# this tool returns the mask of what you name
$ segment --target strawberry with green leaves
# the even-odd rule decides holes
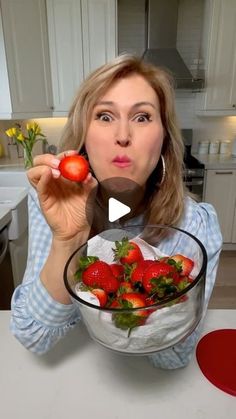
[[[123,264],[127,264],[130,265],[144,259],[141,251],[139,247],[135,242],[131,241],[126,237],[125,237],[120,241],[115,241],[115,249],[111,249],[114,251],[114,260],[119,262]]]
[[[146,306],[146,302],[144,296],[138,293],[125,293],[120,295],[118,299],[118,305],[122,306],[118,308],[128,309],[139,308],[141,309],[129,312],[130,311],[119,313],[114,313],[112,317],[114,322],[117,327],[123,330],[129,330],[129,335],[133,328],[144,324],[149,314],[149,310],[142,310],[142,308]]]
[[[168,263],[171,264],[173,260],[174,262],[174,264],[180,273],[181,276],[189,276],[194,266],[194,261],[189,258],[180,254],[177,254],[170,257],[169,256]]]
[[[114,276],[111,270],[109,265],[105,262],[100,260],[96,260],[96,261],[90,264],[82,273],[82,280],[85,285],[91,288],[102,288],[107,294],[114,293],[118,290],[119,285],[119,281]]]
[[[177,291],[177,287],[174,284],[174,278],[178,276],[175,267],[165,262],[161,261],[156,261],[146,269],[143,278],[143,287],[148,294],[156,297],[157,301],[165,297],[173,294]]]
[[[131,293],[123,293],[119,298],[123,306],[123,308],[140,308],[145,307],[145,296],[142,295],[142,294],[135,292]]]
[[[79,259],[78,263],[78,267],[75,273],[75,276],[76,280],[82,280],[82,274],[85,269],[90,265],[96,261],[97,261],[100,259],[96,256],[81,256]]]
[[[122,281],[121,283],[120,281],[119,287],[117,292],[117,296],[119,296],[125,293],[131,293],[135,292],[135,290],[133,286],[130,281]]]
[[[140,286],[141,285],[142,285],[143,278],[144,272],[145,274],[146,269],[154,263],[154,260],[149,260],[148,259],[144,260],[138,261],[136,265],[132,271],[130,276],[130,280],[132,284]]]
[[[161,258],[157,260],[144,260],[141,250],[137,244],[125,237],[119,242],[115,242],[114,257],[114,263],[109,264],[94,256],[81,257],[79,261],[79,266],[75,275],[81,286],[86,291],[92,292],[97,298],[101,307],[116,309],[112,316],[115,326],[123,330],[129,330],[129,335],[133,328],[143,325],[148,317],[157,308],[152,306],[170,297],[174,297],[167,305],[171,305],[186,301],[187,296],[177,297],[178,293],[184,290],[194,280],[189,276],[192,271],[194,264],[192,260],[183,255],[178,254]]]
[[[168,264],[168,263],[160,261],[156,261],[148,267],[145,271],[143,277],[143,286],[147,293],[151,294],[156,291],[156,289],[158,286],[162,278],[169,278],[173,283],[173,278],[176,274],[176,270],[173,266]]]

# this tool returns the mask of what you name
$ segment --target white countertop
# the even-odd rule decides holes
[[[236,398],[220,390],[209,382],[204,376],[198,366],[195,357],[187,368],[178,370],[166,371],[153,368],[145,357],[138,357],[119,355],[101,347],[89,338],[83,326],[77,327],[64,339],[49,353],[43,356],[34,355],[21,346],[11,334],[9,330],[10,312],[0,311],[0,390],[1,400],[0,409],[2,418],[7,419],[63,419],[67,418],[90,419],[142,419],[146,418],[181,419],[235,419]],[[236,310],[209,310],[205,324],[205,333],[212,330],[222,328],[236,328]]]
[[[11,213],[11,209],[3,206],[0,206],[0,231],[6,226],[8,225],[11,220],[12,216]]]
[[[216,155],[210,154],[205,154],[207,155],[199,154],[194,154],[193,152],[193,156],[195,157],[201,162],[205,165],[205,169],[221,170],[226,169],[236,169],[236,157],[235,157],[227,155],[214,154]]]

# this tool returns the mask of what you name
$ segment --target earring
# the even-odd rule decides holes
[[[162,175],[161,180],[159,184],[160,187],[163,183],[165,178],[166,172],[165,160],[162,154],[161,154],[160,158],[161,156],[162,168]]]

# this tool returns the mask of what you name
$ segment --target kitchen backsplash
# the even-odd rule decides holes
[[[187,66],[191,71],[192,75],[197,77],[198,73],[198,68],[204,68],[203,62],[198,61],[202,59],[201,54],[201,48],[200,48],[203,31],[204,0],[179,0],[178,16],[177,37],[177,48],[181,56],[185,62]]]
[[[201,54],[200,47],[202,32],[202,27],[204,4],[204,0],[179,0],[177,32],[177,48],[188,67],[194,76],[197,71],[198,63]],[[139,55],[143,54],[146,48],[145,41],[146,24],[145,19],[145,0],[119,0],[118,15],[118,49],[119,53],[126,52],[134,53]]]

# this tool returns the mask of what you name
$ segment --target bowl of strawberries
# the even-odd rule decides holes
[[[66,264],[64,271],[64,282],[73,302],[78,305],[83,320],[91,337],[97,342],[109,349],[122,353],[136,355],[146,355],[171,347],[186,338],[195,329],[201,318],[204,305],[205,280],[207,261],[206,250],[200,241],[188,232],[174,227],[148,224],[144,226],[130,226],[114,229],[110,229],[90,239],[72,254]]]

